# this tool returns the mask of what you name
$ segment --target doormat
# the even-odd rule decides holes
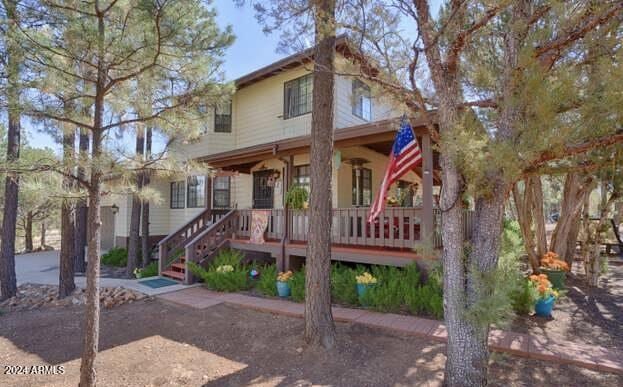
[[[151,288],[159,288],[167,286],[175,285],[179,285],[179,283],[173,280],[164,278],[154,278],[156,279],[151,279],[140,281],[139,282],[140,284],[145,285]]]

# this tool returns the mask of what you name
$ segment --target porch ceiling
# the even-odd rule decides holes
[[[307,135],[281,140],[214,154],[198,158],[198,161],[207,162],[211,167],[227,170],[234,170],[248,173],[253,166],[261,161],[273,158],[305,153],[309,152],[311,137]],[[399,117],[345,128],[336,129],[334,135],[334,147],[362,146],[375,147],[383,150],[387,145],[391,148],[399,122]],[[414,132],[419,136],[428,132],[423,118],[411,119]],[[435,169],[439,168],[437,163]]]

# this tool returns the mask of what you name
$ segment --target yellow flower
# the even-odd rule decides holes
[[[377,283],[377,279],[367,272],[364,272],[362,275],[356,276],[356,280],[358,284],[375,284]]]
[[[233,266],[231,265],[222,265],[217,267],[216,272],[221,273],[233,272],[234,270]]]

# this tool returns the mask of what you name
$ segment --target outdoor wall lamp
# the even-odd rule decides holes
[[[113,215],[116,215],[118,213],[119,209],[119,207],[115,204],[114,203],[111,207],[111,208]]]

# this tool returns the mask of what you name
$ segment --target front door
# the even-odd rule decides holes
[[[268,182],[273,180],[271,179],[275,172],[272,170],[253,172],[253,208],[260,209],[268,209],[273,208],[273,198],[274,194],[273,189],[273,185]]]

